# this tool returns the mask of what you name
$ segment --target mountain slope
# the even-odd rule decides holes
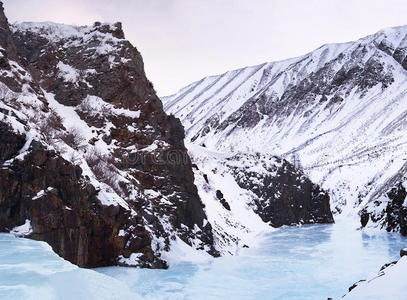
[[[331,204],[337,212],[354,215],[364,209],[371,215],[378,215],[385,219],[387,198],[383,196],[395,185],[402,180],[407,168],[407,96],[407,26],[387,29],[354,42],[325,45],[301,57],[230,71],[221,75],[207,77],[184,88],[174,95],[161,98],[166,111],[180,118],[185,128],[188,142],[205,145],[209,148],[219,151],[235,151],[258,152],[279,155],[302,167],[312,180],[322,185],[331,194]]]

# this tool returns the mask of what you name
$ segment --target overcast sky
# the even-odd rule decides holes
[[[34,21],[49,21],[80,25],[93,24],[94,21],[111,22],[121,21],[127,38],[136,46],[143,56],[147,75],[154,84],[159,95],[167,95],[205,76],[222,73],[228,70],[301,55],[329,42],[343,42],[357,39],[387,27],[407,24],[407,1],[402,0],[267,0],[117,0],[3,0],[9,22]]]

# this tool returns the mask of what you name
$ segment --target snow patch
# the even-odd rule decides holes
[[[14,227],[9,233],[17,237],[22,237],[30,235],[33,231],[30,220],[26,219],[25,223],[22,225]]]
[[[118,258],[119,263],[125,264],[129,266],[136,266],[140,265],[140,263],[139,258],[144,254],[140,253],[131,253],[128,259],[121,255]]]
[[[80,78],[80,75],[78,70],[74,68],[69,65],[65,64],[61,61],[59,63],[58,61],[57,67],[59,70],[58,75],[64,79],[64,81],[74,83],[78,82]]]
[[[200,250],[194,249],[179,238],[175,236],[175,240],[171,240],[170,245],[170,251],[166,252],[166,251],[162,252],[161,258],[168,262],[169,266],[176,264],[184,262],[203,263],[207,263],[215,259],[207,253]]]

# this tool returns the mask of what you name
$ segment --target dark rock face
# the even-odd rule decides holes
[[[12,134],[10,126],[6,123],[0,122],[0,162],[2,163],[7,160],[10,159],[15,156],[25,143],[25,136],[22,135]]]
[[[0,2],[0,29],[1,27],[0,34],[0,44],[6,47],[3,47],[5,51],[1,52],[6,58],[3,62],[4,65],[2,66],[7,68],[7,58],[17,61],[19,59],[15,45],[13,41],[12,35],[9,29],[9,26],[8,21],[3,11],[4,11],[3,4],[4,3]]]
[[[0,231],[8,231],[30,219],[33,231],[29,237],[48,242],[59,255],[80,266],[93,267],[119,264],[155,268],[166,268],[166,263],[160,258],[161,252],[169,250],[171,241],[177,236],[186,243],[207,251],[214,256],[219,254],[214,248],[211,225],[207,220],[196,188],[190,160],[183,142],[184,130],[179,120],[165,114],[152,86],[145,75],[141,55],[124,37],[120,22],[113,25],[96,23],[90,27],[76,27],[54,24],[13,26],[11,32],[5,14],[0,10],[0,46],[4,49],[0,68],[11,71],[12,76],[0,76],[0,80],[14,93],[11,98],[1,100],[7,109],[0,108],[6,122],[0,122],[0,173]],[[48,100],[53,98],[61,105],[73,109],[70,113],[79,115],[91,137],[68,131],[71,124],[51,108]],[[22,103],[27,93],[31,98],[29,103]],[[67,151],[77,158],[67,160]],[[133,253],[138,259],[127,262]],[[105,153],[98,153],[101,148]],[[107,195],[107,202],[102,200]]]
[[[40,143],[32,143],[29,153],[21,160],[17,160],[7,168],[1,168],[0,173],[0,231],[6,231],[24,223],[26,219],[30,219],[33,232],[30,238],[48,242],[52,247],[54,251],[66,259],[80,266],[92,267],[112,265],[117,263],[116,258],[125,252],[144,252],[145,266],[164,268],[167,263],[156,258],[150,247],[151,241],[148,234],[144,228],[140,218],[130,218],[129,211],[119,206],[104,207],[96,197],[97,191],[82,175],[82,169],[61,158],[56,152],[44,150]],[[132,226],[138,237],[143,237],[141,243],[128,243],[127,237],[118,235],[119,230]],[[19,137],[10,132],[9,136]]]
[[[400,183],[389,191],[387,195],[390,200],[386,208],[386,217],[385,222],[387,231],[393,231],[397,228],[399,228],[399,231],[402,235],[407,236],[407,207],[403,206],[403,204],[407,196],[407,192],[403,185]]]
[[[400,232],[402,235],[407,236],[407,207],[403,205],[407,196],[407,192],[405,188],[401,182],[394,186],[388,193],[387,191],[386,197],[388,200],[386,207],[383,211],[374,213],[368,213],[366,209],[362,210],[361,215],[361,224],[364,228],[370,219],[373,222],[380,222],[381,226],[390,232]],[[378,206],[381,202],[376,201]]]
[[[313,183],[299,170],[285,160],[277,157],[266,157],[260,154],[249,156],[251,163],[247,163],[247,158],[244,158],[242,154],[238,154],[231,159],[238,161],[246,160],[246,163],[239,167],[234,164],[229,166],[239,186],[254,193],[255,212],[261,217],[263,221],[268,223],[272,226],[277,227],[284,225],[320,223],[333,223],[334,221],[330,208],[330,199],[328,194],[317,185]],[[255,165],[264,167],[264,172],[255,172],[250,169]],[[274,163],[269,162],[274,159]]]
[[[366,226],[368,222],[370,217],[369,213],[367,213],[366,209],[363,209],[360,214],[360,218],[361,226],[364,227]]]
[[[396,227],[400,227],[400,233],[405,236],[407,236],[407,207],[403,206],[403,204],[407,196],[407,192],[403,185],[400,182],[396,187],[392,188],[390,192],[386,195],[389,197],[390,201],[387,205],[386,210],[386,218],[385,222],[387,223],[387,231],[393,231]]]

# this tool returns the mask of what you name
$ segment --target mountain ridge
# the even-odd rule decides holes
[[[220,75],[206,77],[187,86],[174,95],[161,97],[166,111],[180,118],[185,128],[188,142],[205,145],[219,151],[238,151],[272,153],[300,163],[311,179],[330,192],[333,206],[338,214],[345,210],[345,214],[356,216],[365,208],[370,212],[371,220],[384,226],[385,211],[374,201],[380,201],[385,207],[389,200],[385,194],[396,184],[404,181],[403,168],[407,142],[403,136],[404,118],[407,108],[404,99],[406,94],[405,85],[407,78],[407,25],[384,29],[353,42],[326,44],[302,56],[229,71]],[[398,230],[392,227],[388,230]]]
[[[250,64],[242,67],[237,67],[221,73],[209,75],[202,77],[202,79],[195,81],[180,89],[176,92],[168,95],[163,96],[160,98],[169,98],[180,93],[180,91],[188,88],[202,80],[206,78],[218,77],[227,73],[228,72],[238,71],[244,69],[253,67],[257,67],[265,64],[269,64],[279,62],[283,62],[298,59],[308,55],[322,48],[332,46],[347,44],[351,44],[369,37],[380,34],[385,33],[389,31],[402,29],[407,31],[407,25],[400,25],[398,26],[390,26],[379,30],[372,34],[368,34],[365,36],[357,39],[344,42],[338,42],[326,43],[310,51],[306,52],[306,54],[296,56],[282,59],[272,60],[265,63],[254,64]]]

